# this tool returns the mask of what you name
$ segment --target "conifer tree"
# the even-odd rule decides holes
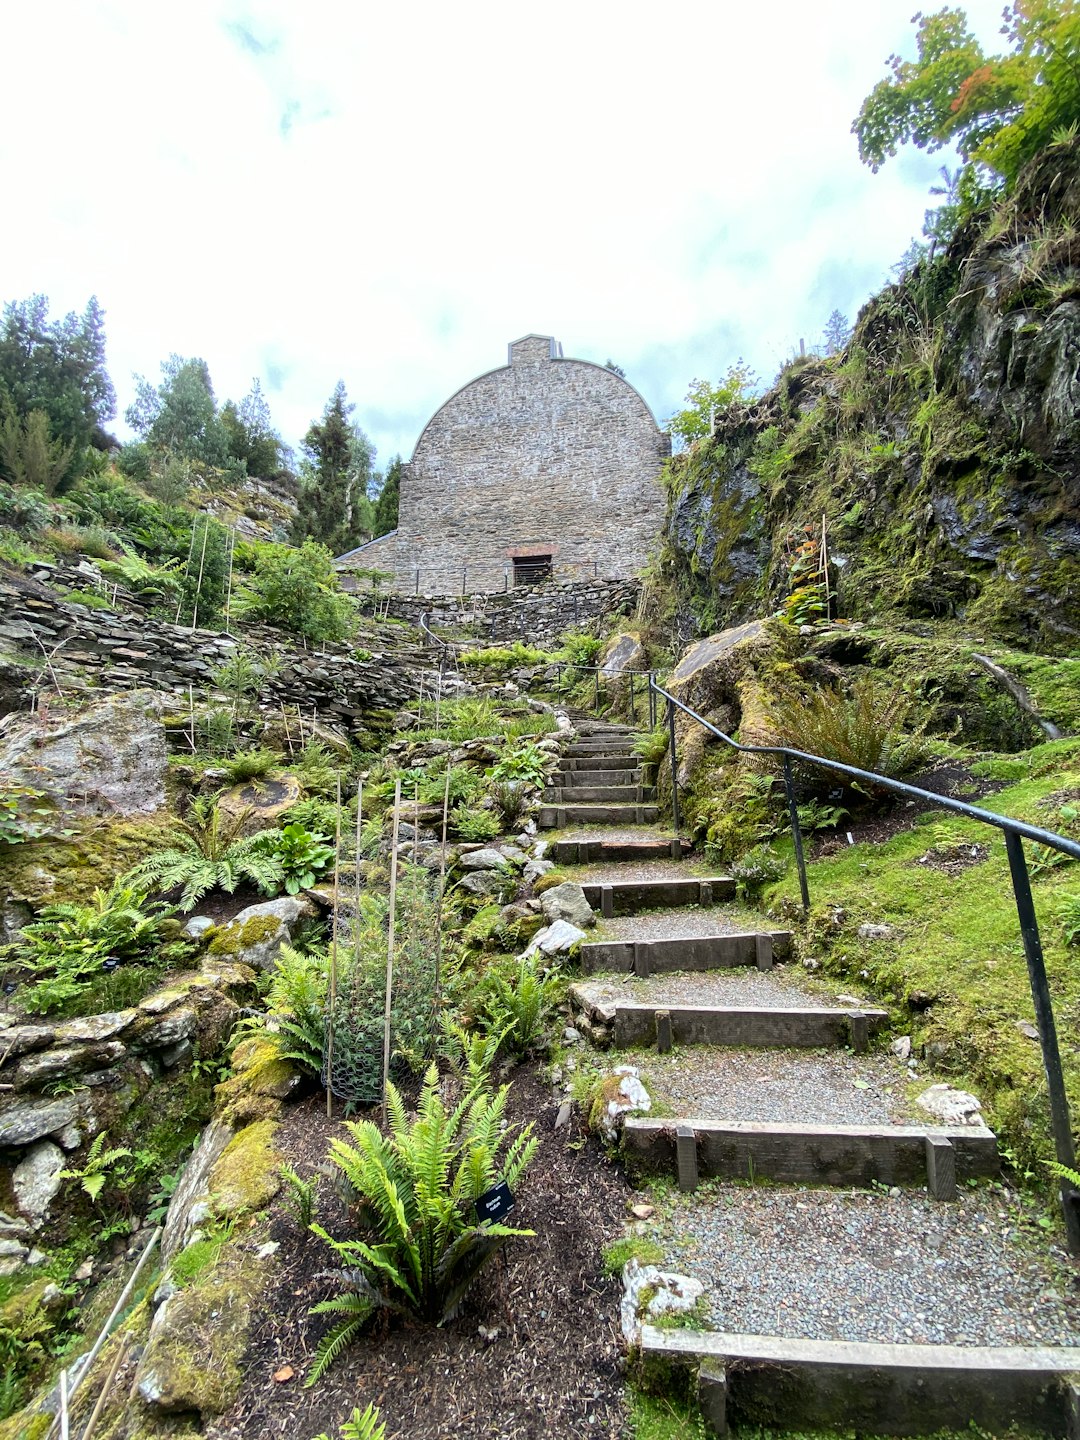
[[[339,381],[319,421],[313,422],[303,440],[300,501],[292,532],[295,544],[308,537],[318,540],[337,555],[370,538],[373,520],[372,505],[368,495],[374,449],[362,430],[350,418],[355,407],[348,401],[344,382]]]
[[[398,522],[400,479],[403,464],[399,454],[389,464],[374,506],[373,538],[392,532],[397,526]]]

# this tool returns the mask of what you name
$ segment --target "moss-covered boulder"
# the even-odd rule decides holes
[[[243,1040],[234,1050],[232,1060],[234,1074],[215,1088],[219,1116],[236,1129],[256,1121],[273,1117],[280,1107],[280,1103],[291,1096],[303,1085],[304,1075],[293,1061],[281,1057],[274,1043],[263,1036],[256,1035]]]
[[[283,944],[288,943],[296,927],[303,921],[313,918],[318,914],[317,907],[303,897],[284,896],[277,899],[247,907],[230,922],[216,930],[208,948],[208,960],[229,959],[257,970],[265,970],[272,967]]]
[[[238,1394],[242,1381],[241,1361],[246,1350],[255,1301],[263,1284],[266,1265],[229,1245],[211,1269],[164,1302],[156,1314],[136,1374],[136,1390],[141,1401],[153,1410],[169,1412],[197,1412],[204,1420],[226,1410]]]
[[[247,1126],[228,1144],[210,1171],[207,1184],[212,1212],[223,1217],[253,1213],[265,1208],[279,1191],[281,1184],[280,1169],[283,1159],[273,1145],[275,1122],[265,1118]]]

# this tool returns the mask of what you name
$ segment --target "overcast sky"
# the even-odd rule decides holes
[[[695,377],[716,379],[741,356],[767,381],[803,339],[814,345],[834,307],[853,317],[918,232],[942,156],[905,152],[875,176],[859,162],[850,124],[893,50],[913,54],[912,0],[671,1],[649,8],[599,0],[546,0],[544,5],[317,0],[185,0],[41,0],[4,7],[0,145],[6,207],[0,226],[0,301],[46,292],[56,315],[98,296],[106,312],[109,364],[122,412],[133,396],[133,371],[155,378],[170,351],[207,360],[219,400],[241,397],[259,376],[281,434],[295,444],[341,377],[382,462],[410,451],[430,413],[471,377],[506,362],[506,342],[529,331],[556,335],[568,356],[620,363],[663,422]],[[1001,0],[977,0],[966,9],[984,44],[998,50]]]

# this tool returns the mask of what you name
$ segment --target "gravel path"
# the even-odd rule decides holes
[[[645,825],[629,825],[621,826],[597,824],[568,826],[564,829],[544,829],[541,838],[553,841],[585,841],[590,843],[608,840],[618,842],[660,840],[669,843],[673,836],[672,830]]]
[[[589,939],[608,941],[656,940],[679,938],[697,938],[729,934],[753,933],[773,926],[758,912],[733,902],[726,902],[722,905],[709,907],[683,907],[599,920]]]
[[[996,1186],[962,1191],[956,1203],[936,1203],[919,1193],[852,1192],[724,1185],[710,1188],[707,1200],[681,1196],[655,1234],[672,1268],[704,1282],[711,1326],[723,1330],[829,1340],[954,1344],[1080,1344],[1080,1286],[1074,1266],[1071,1277],[1062,1252],[1035,1254],[1029,1237],[1017,1232],[1018,1214],[1007,1192]]]
[[[890,1055],[854,1055],[847,1051],[737,1049],[687,1045],[662,1056],[654,1050],[619,1050],[619,1062],[639,1066],[651,1097],[668,1113],[685,1117],[762,1122],[869,1125],[911,1123],[915,1118],[906,1096],[907,1070]]]
[[[723,869],[711,866],[701,857],[693,856],[681,861],[665,859],[605,863],[567,866],[560,866],[578,883],[647,882],[723,875]]]
[[[762,973],[753,967],[729,967],[722,969],[697,973],[662,973],[643,979],[633,975],[615,977],[599,976],[577,982],[579,988],[623,1004],[730,1006],[781,1008],[843,1008],[843,1003],[825,993],[809,993],[798,981],[798,977],[782,969]]]

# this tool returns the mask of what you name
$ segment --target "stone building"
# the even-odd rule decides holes
[[[606,367],[563,357],[561,346],[550,336],[528,335],[510,344],[508,364],[478,377],[453,395],[428,422],[401,477],[398,529],[339,558],[339,569],[374,569],[393,573],[393,589],[410,593],[441,595],[497,591],[535,581],[631,577],[643,568],[657,541],[666,509],[658,472],[671,447],[641,396],[627,381]]]

